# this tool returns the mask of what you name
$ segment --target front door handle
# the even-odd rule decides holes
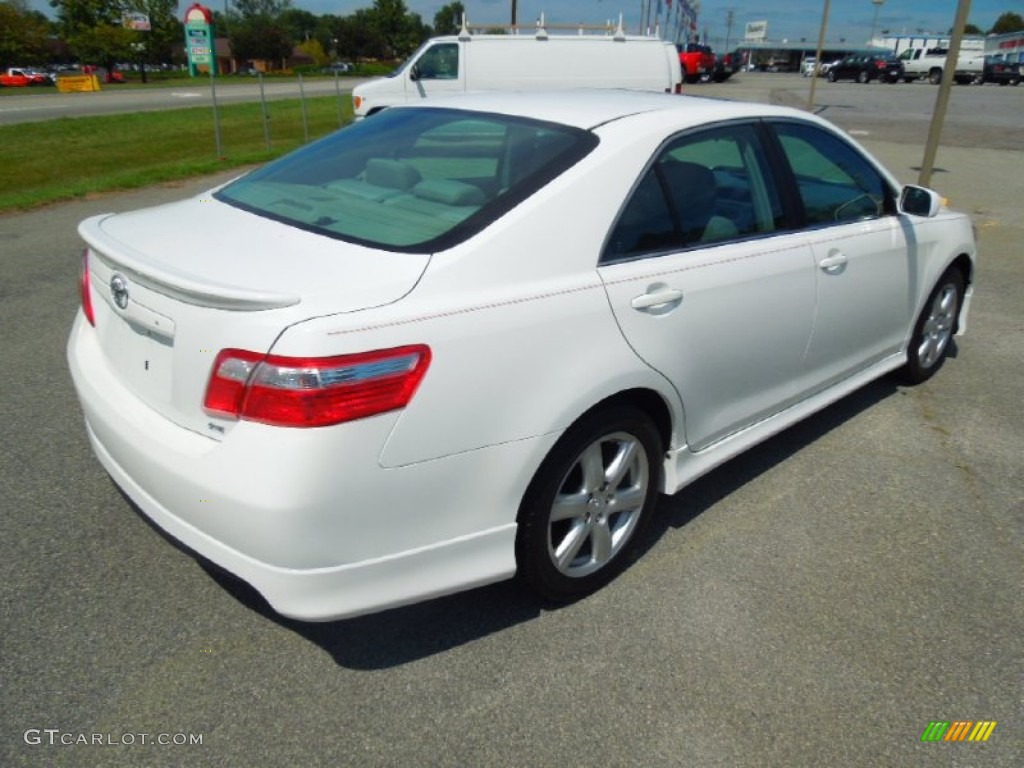
[[[847,263],[847,257],[840,251],[831,251],[829,255],[818,262],[819,268],[830,274],[838,274],[844,271]]]
[[[677,289],[659,288],[636,297],[631,300],[631,307],[637,310],[657,314],[669,311],[679,305],[683,298],[683,292]]]

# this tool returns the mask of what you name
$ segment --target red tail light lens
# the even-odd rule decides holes
[[[355,420],[405,407],[414,395],[429,365],[431,351],[424,344],[365,353],[321,358],[298,358],[274,355],[263,355],[243,350],[229,349],[221,351],[215,360],[203,407],[212,414],[289,427],[319,427]]]
[[[81,270],[79,280],[81,306],[84,314],[88,322],[95,328],[95,316],[91,296],[91,283],[88,258],[88,249],[84,249],[82,253]]]

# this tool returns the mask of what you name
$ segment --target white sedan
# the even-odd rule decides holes
[[[889,371],[914,384],[934,374],[965,324],[974,275],[975,239],[967,216],[946,210],[936,192],[899,183],[851,139],[822,119],[793,109],[660,94],[582,92],[472,95],[387,110],[201,196],[171,205],[85,220],[81,304],[67,352],[93,448],[106,470],[145,514],[188,547],[253,584],[281,615],[321,621],[375,611],[518,575],[546,598],[568,602],[597,589],[621,570],[660,493],[673,493],[720,463]]]

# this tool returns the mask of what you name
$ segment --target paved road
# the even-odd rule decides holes
[[[815,86],[814,110],[857,136],[912,145],[924,145],[939,89],[925,81],[891,84],[873,82],[865,85],[851,82],[831,83],[820,77]],[[952,87],[942,138],[944,146],[975,147],[1015,150],[1023,149],[1021,115],[1024,111],[1024,87],[1004,87],[989,83],[983,86],[956,86]],[[811,80],[794,74],[766,73],[741,73],[721,84],[697,84],[686,88],[687,93],[743,100],[764,101],[804,108],[808,103]]]
[[[211,105],[213,97],[208,81],[182,81],[181,85],[165,88],[144,90],[106,86],[100,92],[60,94],[53,90],[42,94],[37,90],[15,95],[6,94],[0,100],[0,125],[22,123],[68,117],[126,113]],[[216,82],[216,99],[221,104],[260,100],[260,84],[253,78],[228,78]],[[352,78],[324,79],[304,80],[302,87],[307,96],[320,96],[340,93],[345,99],[354,87],[365,80]],[[298,79],[283,81],[273,79],[264,80],[264,95],[267,100],[298,98],[300,94]]]
[[[77,221],[93,213],[155,204],[201,189],[214,179],[79,202],[0,219],[0,425],[0,616],[0,766],[555,766],[1024,766],[1022,547],[1024,543],[1024,417],[1020,367],[1024,356],[1024,227],[1009,189],[1019,189],[1024,152],[952,148],[940,151],[937,184],[957,207],[970,211],[981,234],[982,259],[970,331],[936,379],[914,390],[877,382],[716,471],[662,504],[639,561],[604,591],[571,607],[551,611],[507,583],[376,616],[324,625],[303,625],[275,618],[247,589],[208,571],[149,527],[116,490],[89,452],[64,360],[64,342],[76,305]],[[986,744],[922,744],[920,734],[935,719],[997,720],[999,724]],[[866,138],[865,142],[905,180],[913,180],[922,147]],[[161,734],[202,736],[202,746],[146,746]],[[133,741],[133,745],[49,746],[53,739]]]

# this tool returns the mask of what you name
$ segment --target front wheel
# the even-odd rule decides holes
[[[837,78],[837,74],[833,71],[830,70],[827,74],[827,80],[830,82],[836,82]]]
[[[908,346],[907,361],[897,373],[898,379],[908,384],[917,384],[926,381],[939,369],[948,353],[956,325],[965,289],[963,276],[959,269],[953,268],[944,274],[930,295],[916,323]]]
[[[858,73],[857,80],[858,83],[865,84],[869,82],[870,78],[869,74],[863,71]]]
[[[595,591],[616,576],[627,565],[627,552],[633,547],[656,502],[661,476],[661,438],[651,419],[641,411],[626,405],[596,411],[582,418],[564,434],[541,465],[530,484],[520,506],[516,544],[518,575],[540,594],[555,602],[569,602]]]

